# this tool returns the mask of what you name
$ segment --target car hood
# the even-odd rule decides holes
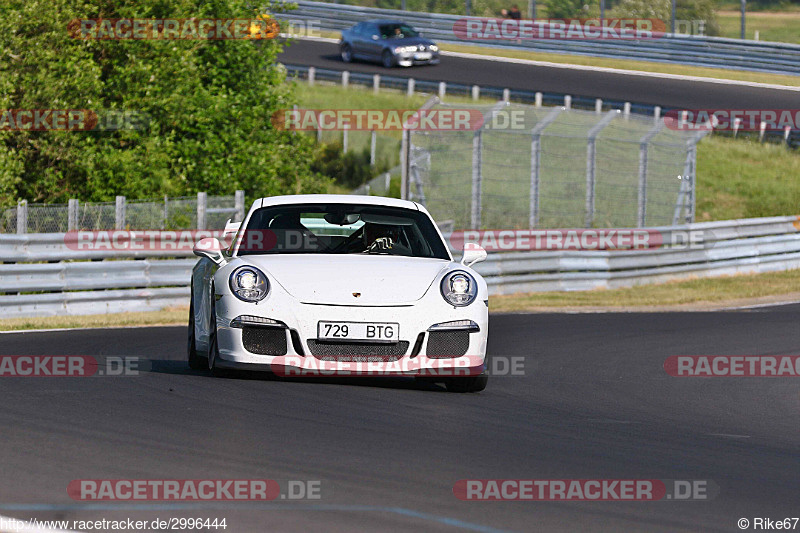
[[[422,37],[407,37],[409,38],[395,39],[389,39],[385,40],[393,47],[400,46],[422,45],[429,46],[435,44],[432,40]]]
[[[296,299],[304,303],[361,306],[384,306],[410,304],[423,297],[439,273],[448,268],[450,262],[442,259],[410,258],[394,256],[358,254],[336,255],[309,254],[277,255],[247,256],[243,260],[261,269],[268,277],[271,283],[277,283]]]

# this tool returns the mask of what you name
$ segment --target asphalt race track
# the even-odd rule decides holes
[[[280,62],[323,68],[389,75],[429,80],[567,94],[597,98],[619,100],[677,108],[702,109],[797,109],[800,95],[797,91],[675,79],[666,79],[614,73],[539,66],[443,56],[440,65],[411,68],[386,69],[376,64],[358,62],[346,64],[341,61],[336,43],[296,40],[279,57]]]
[[[275,380],[250,374],[218,379],[203,371],[189,371],[184,363],[185,327],[165,327],[1,334],[0,355],[50,355],[137,356],[151,361],[138,377],[1,377],[0,515],[18,518],[117,519],[165,519],[172,516],[226,518],[228,532],[285,531],[664,531],[736,531],[739,517],[795,518],[800,512],[800,428],[800,378],[678,378],[667,375],[662,366],[669,355],[793,355],[800,354],[800,305],[745,311],[704,313],[492,315],[490,327],[490,354],[524,358],[524,376],[495,376],[481,394],[452,394],[437,385],[418,384],[408,379]],[[276,479],[282,486],[290,480],[321,480],[321,500],[261,503],[89,503],[72,501],[65,489],[75,479],[260,479]],[[713,499],[700,501],[609,502],[462,501],[453,496],[453,484],[460,479],[657,479],[704,480],[720,491]]]

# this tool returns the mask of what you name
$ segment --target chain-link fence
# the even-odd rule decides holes
[[[551,108],[499,102],[492,106],[436,104],[432,109],[467,108],[483,113],[483,125],[475,131],[431,131],[413,130],[408,133],[408,173],[403,182],[403,196],[424,203],[437,221],[449,220],[458,228],[633,227],[669,225],[690,221],[694,219],[695,145],[706,132],[667,128],[663,118],[624,114],[616,110],[598,113],[557,107]]]
[[[243,190],[232,196],[208,196],[205,192],[191,197],[165,197],[161,199],[129,200],[122,196],[117,197],[115,202],[83,202],[71,199],[68,204],[48,204],[20,202],[18,206],[4,210],[0,215],[0,233],[57,233],[79,230],[137,229],[158,229],[167,230],[190,229],[223,229],[227,219],[242,220],[245,213]]]

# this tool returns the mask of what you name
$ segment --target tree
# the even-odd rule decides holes
[[[107,109],[134,111],[148,118],[143,130],[76,132],[0,131],[0,204],[9,205],[21,197],[33,201],[64,201],[72,196],[88,200],[108,200],[118,193],[134,197],[188,194],[202,190],[221,195],[241,188],[254,195],[323,191],[327,183],[309,168],[314,143],[306,136],[274,129],[269,120],[274,112],[294,104],[291,86],[283,83],[285,74],[276,59],[282,45],[276,40],[99,40],[71,38],[67,29],[72,19],[123,18],[155,19],[214,18],[254,18],[258,13],[249,8],[247,0],[4,0],[0,9],[0,109],[95,109],[101,117]]]

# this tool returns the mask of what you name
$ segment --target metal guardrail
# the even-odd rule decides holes
[[[547,251],[491,253],[485,262],[475,267],[484,276],[493,295],[523,292],[573,290],[623,287],[693,277],[707,277],[740,273],[765,272],[800,268],[800,216],[790,216],[701,223],[650,229],[660,231],[667,242],[671,242],[671,232],[703,231],[705,244],[704,248],[683,250],[666,248],[634,251]],[[65,234],[31,234],[27,235],[0,235],[0,313],[5,317],[95,314],[163,309],[172,306],[188,305],[188,285],[191,270],[196,261],[188,248],[169,252],[172,259],[154,259],[158,254],[136,250],[97,253],[76,251]],[[150,256],[145,260],[132,259],[142,255]]]
[[[452,29],[456,21],[467,18],[476,18],[453,15],[404,11],[299,0],[297,9],[288,13],[275,15],[280,18],[305,22],[312,21],[321,29],[338,31],[351,27],[355,22],[379,18],[399,18],[413,25],[426,36],[439,42],[531,50],[552,53],[650,61],[710,67],[719,67],[761,72],[800,75],[800,45],[781,43],[671,34],[656,39],[628,40],[572,40],[562,39],[507,41],[466,41],[458,38]]]

